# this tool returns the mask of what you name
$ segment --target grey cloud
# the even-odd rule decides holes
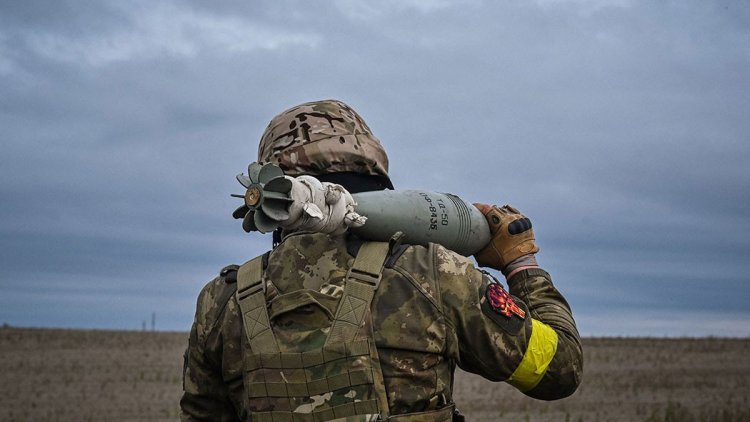
[[[686,332],[695,294],[702,294],[701,311],[716,308],[716,320],[735,327],[749,314],[741,298],[747,297],[749,205],[750,172],[746,171],[750,53],[749,8],[740,2],[579,1],[493,2],[393,2],[375,8],[372,3],[242,2],[203,3],[73,3],[3,3],[0,19],[0,121],[3,152],[0,156],[0,225],[2,258],[0,320],[21,324],[52,324],[53,319],[80,326],[110,305],[119,310],[102,325],[128,328],[155,309],[178,330],[189,325],[196,291],[225,264],[242,262],[269,247],[268,237],[246,235],[229,215],[237,204],[228,194],[241,191],[234,178],[254,158],[257,140],[271,116],[299,102],[334,97],[352,104],[365,118],[390,152],[392,177],[397,186],[450,191],[475,201],[513,203],[533,218],[542,250],[539,257],[582,316],[582,332],[603,334],[608,313],[651,310],[678,315]],[[646,319],[610,329],[613,334],[663,333]],[[62,296],[64,305],[52,306],[54,293]],[[36,299],[45,305],[23,313]],[[87,304],[86,310],[76,310],[76,300]]]
[[[23,13],[11,13],[8,20],[13,24],[13,16],[24,21],[29,17],[37,24],[30,27],[15,26],[14,37],[32,52],[44,58],[78,65],[101,66],[136,60],[151,60],[167,56],[191,58],[204,51],[221,52],[228,54],[246,53],[258,49],[270,50],[290,45],[314,46],[319,40],[316,35],[282,27],[276,27],[230,15],[219,15],[204,12],[198,13],[193,9],[177,3],[163,2],[156,4],[149,2],[131,2],[127,6],[113,2],[95,8],[101,13],[90,19],[75,18],[61,22],[58,18],[77,14],[72,10],[60,10],[60,15],[47,15],[31,8]]]

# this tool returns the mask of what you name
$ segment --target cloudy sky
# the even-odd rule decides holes
[[[245,234],[230,215],[238,202],[228,195],[243,191],[233,178],[254,160],[259,136],[273,115],[300,102],[338,97],[360,111],[389,152],[395,186],[452,192],[472,201],[514,204],[533,219],[541,249],[538,258],[570,301],[583,335],[750,336],[750,5],[743,1],[538,0],[534,1],[344,0],[312,2],[0,1],[0,325],[139,329],[156,314],[156,329],[188,330],[198,291],[226,264],[243,262],[270,247],[269,236]]]

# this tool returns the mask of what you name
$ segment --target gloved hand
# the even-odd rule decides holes
[[[492,238],[486,247],[474,255],[479,265],[501,270],[507,276],[516,268],[523,266],[537,266],[533,255],[540,250],[534,241],[535,237],[530,220],[524,216],[516,209],[508,205],[500,207],[483,204],[474,204],[484,215],[488,222],[492,234]]]
[[[311,176],[304,175],[295,178],[284,176],[293,183],[289,196],[293,201],[288,207],[289,217],[285,220],[280,222],[280,226],[286,230],[298,230],[332,234],[337,235],[342,234],[350,227],[361,227],[367,219],[354,211],[355,202],[350,193],[340,185],[327,182],[322,182]]]

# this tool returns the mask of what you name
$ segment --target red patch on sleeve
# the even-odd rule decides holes
[[[525,318],[525,311],[518,306],[513,299],[503,288],[500,284],[492,283],[488,285],[485,294],[491,309],[498,313],[510,318],[514,314],[523,319]]]

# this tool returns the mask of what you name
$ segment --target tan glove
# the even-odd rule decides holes
[[[533,254],[539,251],[539,247],[534,241],[535,239],[531,221],[514,208],[508,205],[500,207],[483,204],[474,204],[484,215],[488,222],[492,234],[492,238],[486,247],[474,255],[479,265],[504,271],[508,265],[523,256]]]

